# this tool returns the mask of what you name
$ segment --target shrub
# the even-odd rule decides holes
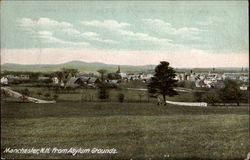
[[[45,98],[49,98],[51,96],[50,93],[45,93],[44,96]]]
[[[59,96],[58,95],[54,95],[53,97],[55,101],[57,100]]]
[[[118,96],[119,103],[120,101],[122,103],[124,101],[124,97],[125,97],[123,93],[119,93]]]
[[[38,91],[37,94],[39,97],[39,99],[42,94],[42,92]]]
[[[194,101],[199,102],[203,101],[202,100],[202,97],[203,93],[199,92],[195,92],[193,93]]]
[[[20,92],[22,93],[22,94],[26,96],[29,96],[30,94],[30,92],[28,88],[26,88]]]
[[[109,97],[109,94],[107,86],[103,83],[101,83],[98,85],[99,91],[99,97],[98,95],[99,99],[103,100],[106,99],[110,98]]]
[[[221,102],[220,98],[217,92],[209,92],[203,95],[203,99],[204,101],[213,105],[216,103]]]

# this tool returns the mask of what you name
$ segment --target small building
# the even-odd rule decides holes
[[[81,76],[80,75],[79,80],[80,85],[84,84],[88,84],[88,82],[90,78],[85,76]]]
[[[242,85],[241,87],[240,85],[240,90],[248,91],[246,90],[248,90],[248,86],[246,85]]]
[[[8,79],[8,83],[11,83],[15,81],[15,80],[19,80],[20,78],[18,76],[12,75],[8,75],[4,76]]]
[[[225,87],[225,85],[223,81],[222,80],[218,80],[216,83],[212,83],[212,86],[214,86],[214,88],[221,88]]]
[[[120,80],[107,80],[107,83],[112,84],[117,84],[121,82]]]
[[[56,77],[52,77],[53,84],[59,84],[59,79]]]
[[[206,87],[206,83],[205,85],[204,80],[201,80],[199,79],[195,81],[195,86],[198,88],[202,87]]]
[[[81,81],[80,78],[77,78],[73,77],[66,83],[66,87],[76,87],[80,86],[79,83]]]
[[[127,73],[122,72],[118,74],[122,77],[120,78],[126,78],[127,77]]]
[[[25,74],[21,75],[20,74],[20,79],[23,80],[29,80],[30,78],[30,76],[28,75],[23,75]]]
[[[2,77],[1,80],[1,84],[6,85],[8,85],[8,78],[6,77]]]
[[[88,84],[96,84],[100,83],[100,80],[97,78],[91,77],[90,79],[89,77]]]

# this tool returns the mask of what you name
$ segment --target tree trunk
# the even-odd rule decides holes
[[[166,105],[166,95],[164,93],[163,96],[164,105]]]

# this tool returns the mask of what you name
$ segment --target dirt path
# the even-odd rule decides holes
[[[33,97],[25,96],[22,94],[18,92],[14,91],[9,88],[5,87],[1,87],[1,91],[2,90],[7,94],[12,97],[19,99],[24,99],[34,103],[56,103],[56,101],[49,101],[38,99]]]

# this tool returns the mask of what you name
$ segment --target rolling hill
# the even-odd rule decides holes
[[[108,71],[112,72],[117,70],[118,66],[119,65],[101,63],[99,62],[94,62],[88,63],[90,62],[76,61],[71,61],[66,63],[60,64],[29,64],[31,65],[24,64],[20,64],[8,63],[1,65],[1,71],[5,70],[12,71],[23,71],[42,72],[52,72],[60,70],[63,68],[74,68],[79,70],[80,71],[96,71],[100,69],[105,69]],[[140,66],[120,65],[121,72],[122,71],[130,72],[139,71],[152,70],[156,66],[152,65]]]
[[[100,69],[105,69],[109,72],[116,72],[119,65],[122,72],[138,72],[149,71],[153,71],[156,66],[156,65],[133,66],[131,65],[123,65],[107,64],[98,62],[94,62],[74,61],[70,61],[70,62],[59,64],[22,64],[8,63],[1,65],[1,71],[7,70],[10,71],[17,71],[38,72],[52,72],[61,70],[63,68],[72,68],[77,69],[81,72],[86,71],[96,71]],[[191,69],[195,72],[205,72],[212,71],[212,68],[175,68],[177,72],[190,72]],[[232,68],[215,68],[215,71],[220,72],[241,72],[242,68],[236,68],[230,67]],[[248,72],[250,68],[243,68],[243,72]]]

